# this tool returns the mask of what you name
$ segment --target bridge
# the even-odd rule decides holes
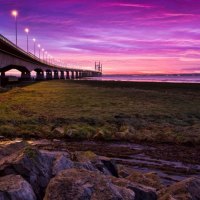
[[[62,67],[58,65],[51,63],[39,58],[34,55],[30,53],[25,51],[0,34],[0,86],[5,84],[8,80],[8,77],[6,76],[6,72],[10,70],[15,69],[21,72],[21,75],[20,80],[23,81],[27,81],[32,80],[31,72],[35,71],[36,75],[35,79],[36,81],[58,79],[77,79],[87,77],[101,76],[102,74],[102,67],[97,67],[95,62],[95,70],[87,70],[75,68]],[[100,62],[99,65],[100,66]]]

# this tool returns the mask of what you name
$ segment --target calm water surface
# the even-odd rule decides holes
[[[149,82],[164,82],[181,83],[200,83],[200,74],[196,75],[104,75],[101,77],[96,77],[86,78],[90,80],[115,81],[126,81]]]

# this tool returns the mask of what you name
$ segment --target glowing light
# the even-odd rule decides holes
[[[40,46],[42,45],[38,44],[38,48],[42,47]]]
[[[33,42],[37,41],[35,40],[37,39],[33,38]]]
[[[25,28],[25,32],[28,33],[29,33],[29,29],[27,28]]]
[[[12,16],[17,17],[18,15],[18,11],[14,10],[12,12]]]

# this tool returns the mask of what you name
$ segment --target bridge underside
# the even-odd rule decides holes
[[[11,70],[16,70],[20,72],[21,74],[19,78],[17,79],[20,81],[28,81],[32,80],[39,81],[45,80],[60,79],[78,79],[91,76],[100,76],[100,74],[94,74],[90,72],[85,71],[63,70],[55,70],[43,68],[44,67],[38,68],[33,68],[29,69],[29,68],[23,66],[13,65],[7,65],[9,66],[1,67],[0,70],[0,86],[2,86],[7,85],[9,81],[9,76],[6,74]],[[33,76],[33,72],[35,72],[34,74]]]

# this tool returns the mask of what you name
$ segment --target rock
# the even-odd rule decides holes
[[[63,135],[65,132],[65,131],[63,127],[56,127],[53,131],[54,135],[55,134],[61,135],[59,134]]]
[[[98,169],[101,172],[106,175],[110,175],[118,177],[118,173],[117,168],[115,161],[109,158],[101,156],[97,156],[97,155],[90,151],[86,151],[84,152],[75,152],[74,155],[74,160],[79,162],[83,164],[85,165],[83,166],[88,166],[87,170],[93,169],[90,171],[95,171],[94,168]],[[80,164],[79,165],[80,167]]]
[[[157,200],[157,197],[156,190],[153,188],[139,184],[131,182],[126,179],[120,178],[112,178],[112,183],[116,185],[130,189],[133,191],[134,191],[135,195],[135,200]]]
[[[152,172],[148,173],[144,173],[136,171],[134,171],[126,178],[132,182],[138,183],[146,186],[152,187],[158,190],[162,188],[163,186],[158,175],[157,174]]]
[[[61,200],[65,199],[70,200],[125,200],[156,200],[156,193],[149,188],[134,184],[129,181],[125,179],[117,178],[110,176],[106,176],[102,174],[86,170],[80,169],[69,169],[61,172],[55,177],[51,180],[47,188],[44,200]]]
[[[10,155],[14,153],[16,153],[16,152],[21,150],[27,146],[27,143],[23,141],[4,141],[6,142],[2,142],[4,143],[0,145],[0,159]]]
[[[97,173],[81,169],[71,169],[60,172],[56,177],[51,180],[46,191],[44,200],[59,200],[63,199],[72,200],[99,200],[105,199],[108,200],[110,199],[115,200],[128,200],[135,199],[135,193],[129,189],[113,185],[110,178],[105,176]]]
[[[121,178],[125,178],[129,176],[129,174],[130,176],[133,171],[133,168],[129,167],[119,164],[118,167],[118,176]]]
[[[8,176],[0,177],[0,199],[2,200],[6,200],[10,199],[15,200],[36,200],[36,197],[32,189],[30,184],[26,181],[19,175],[6,175]]]
[[[99,158],[101,161],[109,171],[110,171],[113,176],[118,177],[118,168],[115,160],[112,159],[107,157],[101,156],[99,156]]]
[[[118,168],[119,177],[125,178],[132,182],[138,183],[143,185],[151,187],[157,189],[155,190],[159,190],[164,187],[163,186],[161,182],[160,177],[157,175],[158,174],[153,172],[145,173],[138,171],[135,170],[130,167],[122,166],[124,165],[119,165]]]
[[[49,151],[43,151],[45,150],[41,151],[43,155],[47,155],[46,156],[51,158],[52,160],[53,158],[52,171],[52,176],[53,176],[57,175],[60,171],[74,167],[74,163],[70,160],[70,156],[68,152],[52,151],[53,152]]]
[[[53,161],[53,158],[50,157],[43,154],[39,151],[35,149],[30,147],[26,147],[26,148],[21,151],[20,151],[15,154],[13,154],[7,158],[0,161],[0,174],[6,175],[13,174],[18,174],[22,176],[26,181],[30,183],[38,199],[41,199],[44,193],[44,191],[52,175],[51,173],[51,169]]]
[[[173,184],[167,188],[163,189],[159,192],[159,200],[199,200],[200,198],[200,179],[196,177],[192,177],[184,180],[177,183]]]

